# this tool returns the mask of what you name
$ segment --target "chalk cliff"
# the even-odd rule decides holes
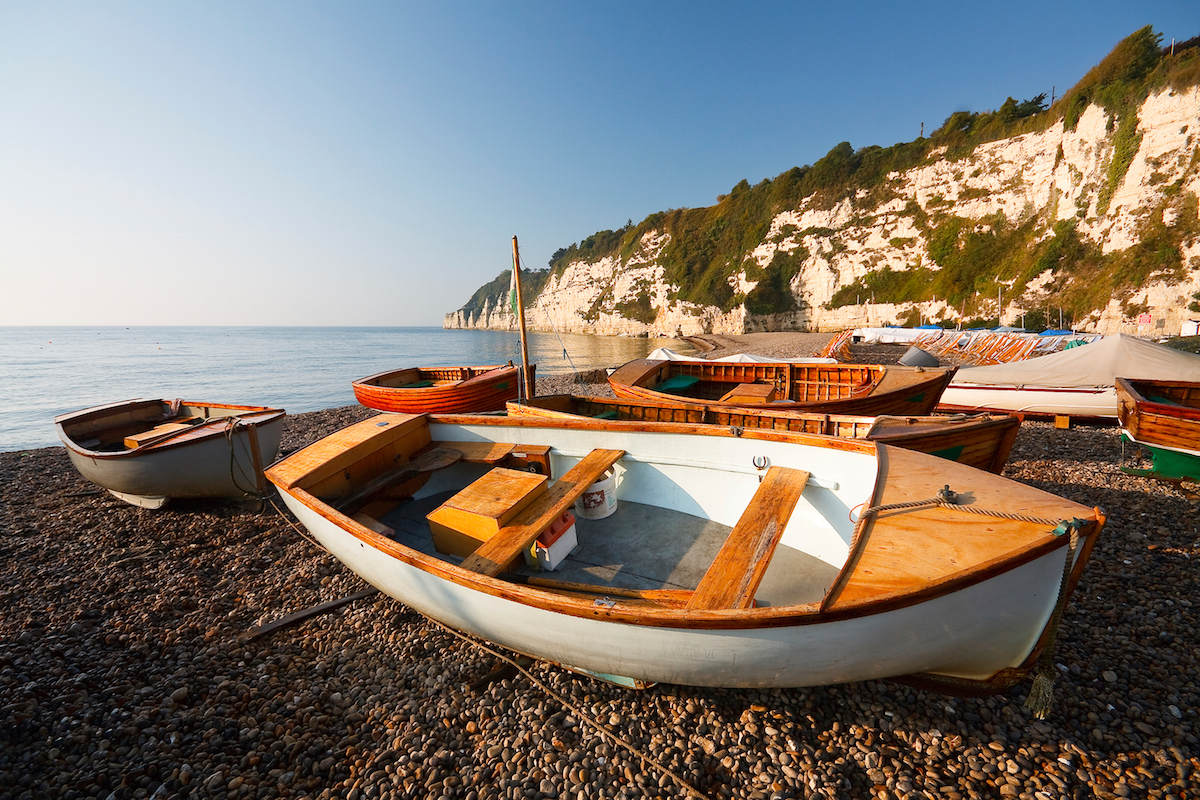
[[[603,231],[558,253],[526,298],[528,325],[533,329],[628,335],[684,335],[798,328],[828,330],[865,325],[999,318],[1003,324],[1020,324],[1024,317],[1058,324],[1058,308],[1088,331],[1177,332],[1183,319],[1200,317],[1200,52],[1194,40],[1171,52],[1159,51],[1154,34],[1146,28],[1130,37],[1049,109],[1040,97],[981,114],[955,112],[931,137],[890,147],[853,150],[844,142],[811,167],[793,169],[753,187],[743,181],[713,207],[662,212],[619,231]],[[513,328],[507,280],[499,278],[462,308],[445,316],[445,328]]]

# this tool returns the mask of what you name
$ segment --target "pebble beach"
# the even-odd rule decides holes
[[[250,640],[246,633],[258,625],[367,588],[354,574],[302,536],[279,504],[176,501],[157,512],[126,505],[79,477],[61,447],[0,453],[0,723],[0,797],[25,798],[592,798],[681,797],[690,789],[717,798],[1190,798],[1200,793],[1200,572],[1196,500],[1172,485],[1124,474],[1119,466],[1142,463],[1112,427],[1078,425],[1067,431],[1027,420],[1003,475],[1106,511],[1109,520],[1063,618],[1055,658],[1058,676],[1050,715],[1039,721],[1023,708],[1028,682],[993,697],[955,698],[887,681],[802,689],[750,691],[660,685],[635,693],[540,662],[522,665],[537,681],[380,593]],[[289,416],[283,444],[285,454],[375,412],[354,406]],[[539,379],[539,392],[607,393],[601,375]],[[763,339],[741,347],[770,355],[809,355],[824,343]],[[855,350],[855,360],[896,360],[903,347],[886,354]]]

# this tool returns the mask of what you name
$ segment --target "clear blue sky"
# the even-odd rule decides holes
[[[509,263],[509,237],[518,233],[526,266],[544,266],[554,249],[660,209],[707,205],[743,177],[753,182],[815,160],[842,139],[857,147],[908,140],[960,108],[979,110],[1073,84],[1121,38],[1146,23],[1180,40],[1200,33],[1200,2],[971,3],[429,2],[340,3],[262,2],[59,3],[10,1],[0,5],[0,324],[434,324]]]

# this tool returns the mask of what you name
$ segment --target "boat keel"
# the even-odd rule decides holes
[[[109,493],[121,500],[136,506],[149,509],[160,509],[168,502],[169,498],[164,496],[145,496],[120,492],[109,489]]]

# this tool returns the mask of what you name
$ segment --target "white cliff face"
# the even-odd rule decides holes
[[[917,215],[947,213],[984,224],[999,213],[1014,226],[1037,215],[1048,229],[1056,221],[1076,219],[1078,234],[1109,254],[1137,245],[1139,232],[1148,215],[1160,208],[1164,225],[1176,224],[1180,213],[1196,214],[1196,205],[1183,202],[1200,193],[1200,86],[1181,91],[1164,90],[1149,97],[1138,110],[1138,148],[1118,184],[1108,187],[1116,124],[1100,106],[1089,106],[1069,132],[1061,121],[1042,131],[978,145],[968,158],[954,160],[937,151],[918,167],[889,175],[884,193],[861,191],[825,209],[811,198],[773,218],[769,230],[729,282],[740,298],[758,285],[745,267],[767,267],[778,252],[790,253],[801,247],[806,255],[791,285],[799,311],[754,316],[741,304],[728,311],[678,300],[657,259],[669,241],[667,233],[648,232],[627,261],[613,255],[594,262],[575,261],[550,279],[527,311],[527,324],[534,329],[629,335],[682,335],[796,328],[828,330],[896,322],[916,309],[929,318],[958,317],[960,312],[941,299],[919,303],[875,303],[866,295],[855,305],[825,308],[837,290],[878,269],[938,268],[929,255],[929,243]],[[1178,333],[1180,321],[1200,316],[1186,308],[1200,288],[1200,241],[1190,240],[1181,245],[1185,275],[1162,277],[1093,311],[1090,328],[1104,332]],[[516,324],[503,296],[470,317],[461,311],[446,315],[445,327],[513,328]],[[1004,323],[1019,322],[1023,309],[1036,308],[1052,277],[1047,272],[1026,286],[1020,296],[1004,298]],[[1129,310],[1149,311],[1152,324],[1139,327]],[[1107,186],[1108,207],[1100,212]]]

